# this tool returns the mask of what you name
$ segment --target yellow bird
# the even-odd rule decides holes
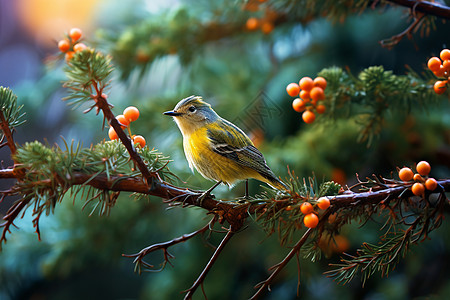
[[[218,184],[224,183],[232,187],[237,181],[252,178],[262,181],[276,189],[286,189],[285,184],[277,178],[268,166],[262,154],[254,145],[250,139],[242,130],[232,123],[222,118],[212,109],[211,105],[205,102],[198,96],[190,96],[180,101],[172,111],[163,112],[164,114],[173,117],[183,136],[183,143],[185,155],[192,170],[195,168],[203,177],[218,182],[206,192],[212,191]]]

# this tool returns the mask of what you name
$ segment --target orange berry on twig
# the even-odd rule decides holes
[[[129,120],[126,119],[124,115],[117,115],[116,117],[117,121],[121,124],[121,128],[123,129],[127,127],[130,123]]]
[[[274,24],[273,23],[268,21],[264,21],[261,25],[261,30],[264,34],[268,34],[272,32],[274,28]]]
[[[295,98],[292,103],[293,109],[297,112],[301,112],[305,110],[305,103],[302,99],[298,98]]]
[[[309,100],[310,98],[310,92],[305,90],[301,90],[299,94],[300,98],[304,100]]]
[[[72,42],[74,42],[80,39],[82,35],[82,33],[81,29],[77,28],[72,28],[69,32],[69,36],[72,40]]]
[[[300,91],[299,85],[295,83],[291,83],[287,85],[286,90],[289,96],[294,97],[298,96]]]
[[[139,147],[143,148],[146,144],[145,138],[139,135],[135,135],[133,139],[133,144],[134,142],[135,146],[139,146]]]
[[[66,51],[65,58],[66,62],[69,62],[73,57],[75,53],[74,51],[68,51],[67,53]]]
[[[399,178],[403,181],[409,181],[413,179],[414,175],[413,171],[409,168],[407,167],[405,167],[399,170]]]
[[[311,111],[307,110],[303,112],[302,117],[303,121],[308,124],[310,124],[314,122],[315,120],[315,114]]]
[[[299,81],[299,85],[302,90],[309,91],[314,87],[314,83],[312,79],[309,77],[304,77]]]
[[[313,87],[310,92],[310,96],[313,101],[319,101],[325,99],[325,96],[324,91],[321,87],[315,86],[317,87]]]
[[[260,22],[257,18],[253,17],[250,17],[246,22],[246,26],[247,30],[253,31],[259,28],[260,24]]]
[[[448,49],[443,49],[440,53],[440,58],[443,60],[441,61],[450,60],[450,50]]]
[[[324,91],[327,85],[327,82],[325,78],[318,76],[320,77],[316,77],[313,82],[314,82],[314,86],[316,86],[322,88]]]
[[[110,127],[109,132],[108,130],[108,135],[111,140],[115,140],[118,139],[118,136],[116,132],[113,127]]]
[[[140,113],[138,109],[137,108],[133,106],[128,106],[123,112],[123,114],[128,121],[132,122],[136,121],[139,117]]]
[[[423,184],[421,183],[414,183],[411,188],[412,191],[414,195],[419,196],[423,195],[425,191],[425,188]]]
[[[74,45],[73,48],[74,51],[77,52],[81,51],[87,48],[87,46],[83,43],[78,43]]]
[[[438,71],[441,65],[441,60],[437,57],[433,57],[429,59],[427,65],[429,69],[433,72],[434,72]]]
[[[300,207],[301,212],[306,215],[310,213],[314,210],[312,205],[308,202],[304,202]]]
[[[429,174],[431,170],[431,167],[429,163],[425,161],[421,161],[417,164],[416,168],[417,172],[421,175],[424,176]]]
[[[318,114],[323,114],[326,110],[326,109],[325,105],[320,104],[322,105],[317,105],[316,110]]]
[[[434,191],[437,187],[437,181],[433,178],[428,178],[425,183],[425,186],[427,190]]]
[[[447,85],[447,81],[436,81],[433,88],[436,94],[443,94],[446,90],[447,88],[446,83]]]
[[[303,221],[306,227],[311,228],[315,228],[318,224],[319,220],[317,215],[313,213],[308,213],[310,214],[305,215]]]
[[[58,47],[60,51],[65,53],[66,52],[70,49],[70,43],[67,39],[63,39],[58,42]]]
[[[322,197],[318,199],[317,204],[317,205],[320,209],[325,210],[330,206],[330,201],[329,199],[325,197]]]

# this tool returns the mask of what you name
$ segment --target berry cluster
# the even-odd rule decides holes
[[[317,212],[314,211],[315,207],[316,207],[322,210],[327,210],[330,205],[330,201],[327,197],[322,197],[317,200],[315,205],[313,206],[311,203],[307,202],[303,202],[300,206],[300,210],[304,215],[303,221],[305,226],[309,228],[314,228],[318,225],[319,219],[317,215]],[[288,206],[284,209],[288,210],[292,210],[293,208],[292,206]]]
[[[443,49],[440,53],[440,57],[433,57],[429,59],[427,65],[429,69],[433,72],[436,77],[443,79],[436,81],[434,85],[434,89],[435,93],[439,94],[443,94],[446,90],[450,79],[450,49]]]
[[[68,63],[72,58],[75,53],[83,50],[87,48],[85,44],[80,42],[81,36],[82,38],[82,33],[81,29],[77,28],[72,28],[66,38],[63,39],[58,42],[58,47],[61,52],[65,53],[65,58]]]
[[[274,28],[274,24],[275,20],[279,15],[273,10],[266,6],[264,10],[264,14],[261,18],[251,17],[246,21],[245,28],[249,31],[255,31],[259,29],[265,34],[268,34],[272,32]],[[260,10],[260,4],[266,0],[250,0],[245,4],[244,9],[250,11],[255,12]]]
[[[127,128],[129,134],[132,140],[136,147],[143,148],[146,144],[145,138],[140,135],[131,135],[130,123],[136,121],[139,117],[140,113],[138,109],[133,106],[128,106],[123,112],[123,114],[115,116],[117,120],[120,124],[122,129]],[[110,127],[108,134],[110,139],[115,140],[119,138],[116,132],[113,127]]]
[[[420,161],[416,166],[416,175],[410,168],[406,167],[399,170],[399,178],[403,181],[407,182],[412,180],[416,182],[411,186],[411,190],[414,195],[419,196],[423,196],[425,192],[425,189],[432,191],[436,189],[438,184],[434,178],[428,177],[428,175],[431,171],[431,167],[429,163],[425,161]]]
[[[299,82],[299,84],[295,83],[291,83],[287,85],[286,90],[289,96],[294,97],[300,97],[293,100],[292,105],[293,109],[297,112],[302,113],[302,118],[305,123],[309,124],[314,122],[316,117],[314,111],[319,114],[323,114],[327,108],[321,103],[325,99],[325,95],[324,91],[327,85],[327,82],[325,78],[318,76],[314,80],[309,77],[303,77]]]

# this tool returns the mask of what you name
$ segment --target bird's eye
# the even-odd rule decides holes
[[[190,106],[188,110],[191,112],[195,112],[196,111],[196,107],[195,106],[191,106],[191,108]]]

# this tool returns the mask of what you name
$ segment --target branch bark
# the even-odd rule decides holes
[[[423,13],[447,19],[450,19],[450,7],[434,2],[415,0],[386,0],[389,2],[402,6],[411,8],[414,12],[418,11]]]

